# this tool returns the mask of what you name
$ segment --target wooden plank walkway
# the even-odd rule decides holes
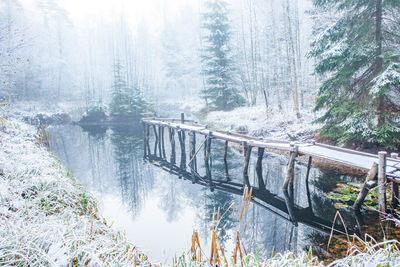
[[[257,168],[262,168],[262,161],[264,150],[281,153],[288,153],[290,157],[287,172],[283,187],[289,198],[293,194],[294,164],[297,156],[304,156],[309,157],[307,171],[307,176],[313,160],[321,161],[338,168],[343,167],[351,169],[355,169],[364,173],[374,173],[370,179],[374,180],[377,175],[378,181],[369,183],[362,192],[365,196],[360,196],[361,205],[369,190],[377,184],[379,189],[380,211],[386,211],[386,195],[385,184],[389,181],[392,185],[392,194],[393,204],[398,204],[399,194],[400,174],[400,160],[397,153],[392,153],[388,158],[386,152],[379,152],[378,155],[316,143],[296,143],[267,139],[263,139],[225,131],[211,130],[207,126],[199,125],[192,120],[185,120],[183,113],[180,119],[147,118],[142,120],[144,127],[144,136],[145,140],[144,145],[145,155],[150,153],[149,137],[151,132],[150,127],[154,130],[155,139],[154,154],[159,151],[160,156],[165,158],[164,128],[168,128],[170,142],[172,147],[171,158],[174,164],[175,158],[175,132],[177,132],[181,149],[181,166],[186,166],[185,132],[188,132],[191,138],[189,143],[190,157],[189,164],[191,168],[196,160],[196,156],[199,150],[196,151],[196,140],[195,135],[199,134],[206,137],[201,146],[204,146],[205,164],[207,172],[209,163],[211,140],[216,140],[225,141],[225,146],[224,161],[226,161],[228,143],[233,143],[242,147],[244,152],[244,159],[243,172],[244,180],[248,185],[248,167],[252,149],[257,147],[258,153]],[[359,203],[355,206],[360,207]]]
[[[214,139],[218,139],[242,145],[244,142],[247,146],[258,147],[285,152],[289,152],[294,150],[293,147],[294,145],[298,146],[298,151],[299,155],[310,156],[335,163],[341,166],[350,167],[364,170],[364,172],[368,172],[371,168],[374,162],[379,163],[378,155],[332,146],[316,143],[293,143],[275,140],[265,139],[260,139],[248,136],[227,132],[210,130],[206,126],[192,125],[165,121],[154,119],[146,119],[142,121],[150,125],[155,125],[168,127],[189,132],[195,132],[206,136],[210,136]],[[387,158],[386,171],[387,176],[400,180],[400,159],[392,158]]]

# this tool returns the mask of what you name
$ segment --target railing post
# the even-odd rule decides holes
[[[184,124],[185,122],[185,117],[184,113],[181,113],[181,123]]]
[[[386,190],[385,186],[386,182],[386,164],[387,152],[381,150],[378,154],[379,158],[378,177],[378,194],[379,208],[380,212],[385,213],[386,211]]]
[[[399,185],[397,183],[393,182],[392,183],[392,189],[391,187],[392,194],[392,205],[393,207],[397,207],[399,203]],[[398,154],[396,153],[391,153],[391,158],[396,159],[398,158]]]

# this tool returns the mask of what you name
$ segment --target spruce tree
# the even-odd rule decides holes
[[[203,15],[203,27],[205,31],[203,52],[201,57],[203,65],[203,74],[206,80],[205,88],[202,91],[202,96],[206,101],[210,109],[215,110],[230,110],[245,104],[245,100],[240,94],[237,88],[237,76],[230,46],[230,27],[228,17],[227,3],[223,0],[208,0],[205,5],[205,12]]]
[[[344,143],[350,140],[356,140],[373,143],[393,148],[399,145],[400,139],[400,109],[398,100],[400,96],[400,61],[398,33],[394,32],[396,18],[392,14],[400,9],[400,0],[313,0],[315,7],[321,9],[325,9],[336,14],[337,18],[329,28],[323,30],[317,37],[313,44],[311,55],[317,58],[316,73],[321,74],[325,80],[319,90],[316,102],[315,110],[326,109],[325,114],[316,121],[326,124],[320,132],[324,135],[335,138]]]
[[[139,119],[142,113],[147,110],[147,104],[143,97],[142,98],[141,91],[136,87],[130,86],[126,81],[126,76],[123,72],[123,68],[119,60],[117,59],[114,65],[114,77],[112,99],[110,105],[110,114],[113,118],[117,120],[132,119]]]

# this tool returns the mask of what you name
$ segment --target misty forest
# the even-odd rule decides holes
[[[400,259],[400,156],[400,0],[394,0],[98,0],[0,0],[0,265],[13,266],[138,266],[307,266],[398,266]]]

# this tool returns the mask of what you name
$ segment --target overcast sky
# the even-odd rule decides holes
[[[77,22],[99,16],[103,18],[106,18],[114,12],[119,12],[123,10],[129,21],[132,25],[134,27],[144,20],[152,30],[157,29],[163,22],[164,16],[168,19],[173,19],[176,14],[186,5],[192,5],[195,9],[199,0],[60,0],[60,5],[66,9],[70,14],[72,19]]]

